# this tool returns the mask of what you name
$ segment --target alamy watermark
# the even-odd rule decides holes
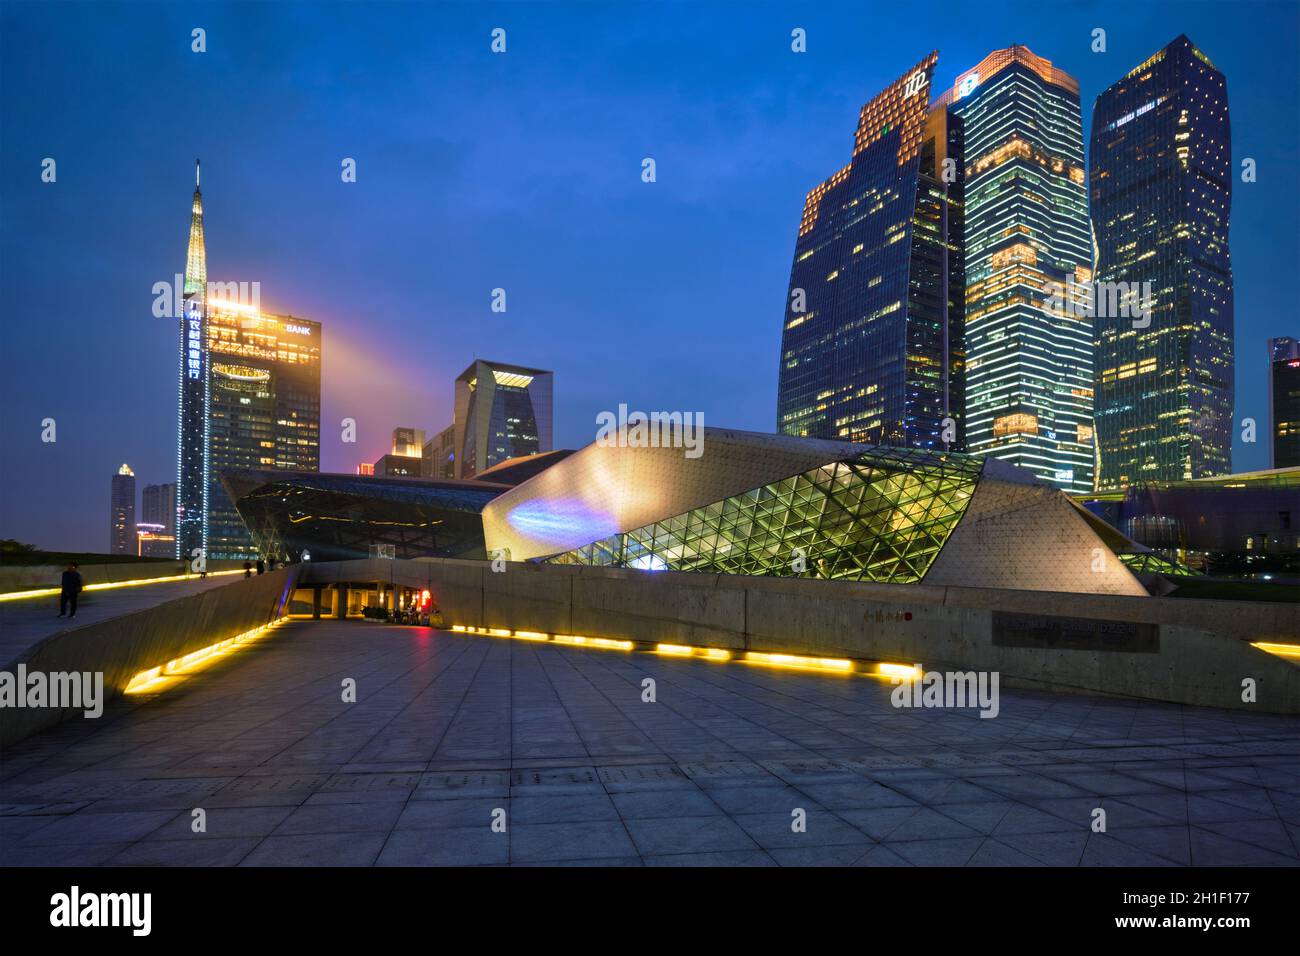
[[[1077,318],[1125,318],[1131,320],[1134,328],[1145,328],[1150,325],[1152,306],[1152,282],[1079,282],[1070,276],[1064,284],[1054,282],[1048,283],[1047,309],[1056,313]]]
[[[648,413],[637,411],[629,412],[627,404],[619,404],[617,412],[603,411],[596,416],[597,429],[596,444],[603,447],[668,447],[685,449],[685,457],[691,459],[699,458],[703,454],[704,432],[704,417],[702,412],[674,412],[660,411]]]
[[[25,708],[82,709],[86,718],[98,718],[103,713],[104,699],[103,687],[104,677],[103,672],[58,672],[28,671],[25,663],[18,663],[15,672],[0,671],[0,708]]]
[[[1000,711],[1000,673],[995,671],[943,672],[923,672],[918,664],[914,676],[895,676],[890,680],[896,687],[891,693],[891,702],[895,708],[979,708],[979,718],[996,718]]]

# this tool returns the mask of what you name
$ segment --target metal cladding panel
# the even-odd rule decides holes
[[[927,585],[1020,589],[1063,592],[1148,596],[1147,590],[1087,522],[1065,493],[1049,486],[1001,480],[986,473],[981,479],[967,510],[922,581]]]
[[[528,560],[580,548],[596,540],[628,531],[867,450],[859,445],[705,427],[700,457],[688,458],[683,447],[622,447],[593,443],[494,500],[482,511],[487,551],[506,549],[511,560]]]

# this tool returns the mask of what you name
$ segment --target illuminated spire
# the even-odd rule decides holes
[[[192,212],[184,287],[184,294],[187,298],[193,294],[204,295],[206,290],[206,258],[204,238],[202,199],[199,184],[200,166],[196,158],[196,187],[193,195]]]

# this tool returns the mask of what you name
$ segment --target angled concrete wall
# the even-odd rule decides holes
[[[157,606],[79,628],[63,631],[34,645],[5,668],[13,672],[19,664],[25,664],[28,673],[102,672],[106,700],[120,695],[136,674],[276,620],[283,614],[299,573],[299,565],[246,579],[236,578],[226,585],[161,603]],[[0,708],[0,748],[69,717],[82,717],[82,709],[35,708]]]
[[[1250,640],[1300,644],[1300,620],[1295,605],[916,585],[893,585],[509,563],[503,573],[492,572],[488,563],[450,560],[360,561],[307,566],[304,583],[380,581],[432,590],[447,623],[635,640],[915,663],[940,670],[997,670],[1009,685],[1033,686],[1281,713],[1300,713],[1300,666],[1250,647]],[[1241,701],[1242,681],[1248,677],[1258,684],[1257,704]]]

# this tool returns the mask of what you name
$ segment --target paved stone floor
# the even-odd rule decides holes
[[[0,862],[8,865],[571,864],[654,865],[1297,865],[1300,861],[1300,719],[1004,689],[997,719],[979,719],[974,711],[893,709],[885,681],[548,645],[353,622],[292,623],[155,698],[121,700],[96,721],[74,720],[12,748],[0,762]],[[343,679],[356,679],[357,702],[341,702]],[[641,701],[644,677],[656,680],[657,702]],[[192,833],[192,809],[206,811],[206,833]],[[1097,807],[1107,813],[1107,833],[1089,829]],[[794,809],[806,811],[806,832],[791,830]],[[497,810],[504,811],[506,833],[490,827]]]
[[[0,665],[10,662],[37,642],[62,630],[98,623],[109,619],[240,580],[239,575],[212,575],[207,578],[81,592],[76,618],[58,618],[59,600],[58,595],[0,602]]]

